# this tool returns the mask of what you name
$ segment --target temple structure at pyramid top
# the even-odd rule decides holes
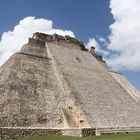
[[[69,135],[84,136],[96,134],[128,132],[136,132],[140,131],[140,94],[136,88],[121,74],[116,72],[110,71],[102,56],[97,55],[93,46],[90,51],[86,49],[83,43],[77,39],[67,36],[61,36],[56,34],[52,35],[49,35],[41,33],[35,33],[31,39],[30,37],[27,44],[23,45],[21,51],[11,56],[7,62],[0,67],[0,138],[24,136],[29,135]]]

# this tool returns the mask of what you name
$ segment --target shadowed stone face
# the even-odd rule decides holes
[[[33,45],[31,46],[41,47],[45,47],[45,42],[42,40],[38,40],[31,38],[29,38],[28,44]]]
[[[31,38],[29,38],[29,40],[28,44],[24,45],[19,53],[30,55],[38,57],[44,57],[45,58],[46,57],[47,59],[47,48],[45,46],[45,42],[40,40],[36,40]]]

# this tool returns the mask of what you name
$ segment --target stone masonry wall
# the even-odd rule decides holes
[[[68,85],[70,90],[70,94],[76,101],[76,105],[80,106],[80,108],[85,115],[87,120],[78,120],[81,122],[86,121],[89,123],[89,127],[95,128],[102,127],[100,128],[109,127],[130,127],[134,126],[136,127],[140,126],[140,106],[116,80],[108,73],[108,69],[102,66],[91,54],[87,52],[70,48],[53,44],[47,44],[64,78]]]
[[[28,136],[41,136],[45,135],[49,136],[54,135],[62,135],[62,133],[60,129],[39,129],[35,128],[37,129],[29,128],[0,128],[0,139],[3,139],[16,138]]]
[[[53,135],[58,136],[58,135],[73,136],[80,136],[78,137],[85,136],[94,135],[95,133],[95,129],[88,128],[84,129],[51,129],[41,128],[43,129],[39,128],[14,128],[11,127],[7,128],[0,128],[0,139],[18,138],[22,137],[37,136],[55,136]]]
[[[105,128],[85,128],[79,129],[75,128],[67,129],[56,129],[38,128],[19,128],[13,127],[6,128],[6,127],[4,128],[0,128],[0,139],[18,138],[22,137],[39,136],[58,136],[62,135],[69,136],[74,136],[83,137],[96,135],[111,134],[128,133],[140,132],[140,127],[123,127]]]

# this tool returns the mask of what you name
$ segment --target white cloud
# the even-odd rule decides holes
[[[107,47],[108,46],[108,42],[105,38],[101,37],[98,37],[99,40],[102,44],[102,46]]]
[[[2,35],[0,43],[0,65],[4,63],[10,56],[21,49],[22,45],[26,43],[29,37],[32,37],[33,33],[38,32],[46,33],[51,34],[56,33],[60,35],[68,35],[72,37],[75,37],[73,32],[68,30],[64,30],[58,29],[53,28],[53,22],[51,20],[40,18],[41,19],[37,19],[34,17],[27,17],[23,19],[19,22],[19,24],[14,27],[13,31],[4,32]]]
[[[98,53],[103,55],[104,56],[110,55],[109,54],[109,52],[100,47],[99,43],[94,39],[96,38],[89,38],[89,40],[86,45],[86,48],[90,49],[91,47],[95,47],[95,51]],[[106,44],[106,40],[104,38],[100,37],[99,40],[100,41],[105,45]]]
[[[106,60],[108,65],[113,69],[118,70],[131,70],[135,71],[136,70],[140,70],[140,0],[110,0],[110,4],[111,12],[113,16],[114,20],[113,24],[110,25],[110,29],[111,33],[108,38],[109,42],[105,39],[101,37],[97,37],[98,41],[98,43],[94,38],[90,38],[87,44],[87,47],[94,46],[97,53],[99,53],[103,55]]]
[[[108,49],[109,49],[116,52],[116,54],[112,55],[110,59],[108,60],[107,61],[109,65],[115,69],[122,70],[122,69],[135,70],[140,70],[140,0],[111,0],[110,3],[111,12],[115,21],[114,22],[110,27],[111,33],[110,37],[109,35],[110,45],[109,43]]]
[[[97,41],[93,38],[89,38],[89,40],[87,44],[86,43],[86,48],[90,49],[91,47],[95,47],[96,48],[100,47]]]

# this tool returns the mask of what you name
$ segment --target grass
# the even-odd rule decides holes
[[[134,133],[132,134],[121,134],[113,135],[103,136],[99,136],[83,137],[78,137],[62,136],[42,136],[30,137],[20,138],[16,140],[140,140],[140,133]],[[15,140],[14,138],[13,140]]]

